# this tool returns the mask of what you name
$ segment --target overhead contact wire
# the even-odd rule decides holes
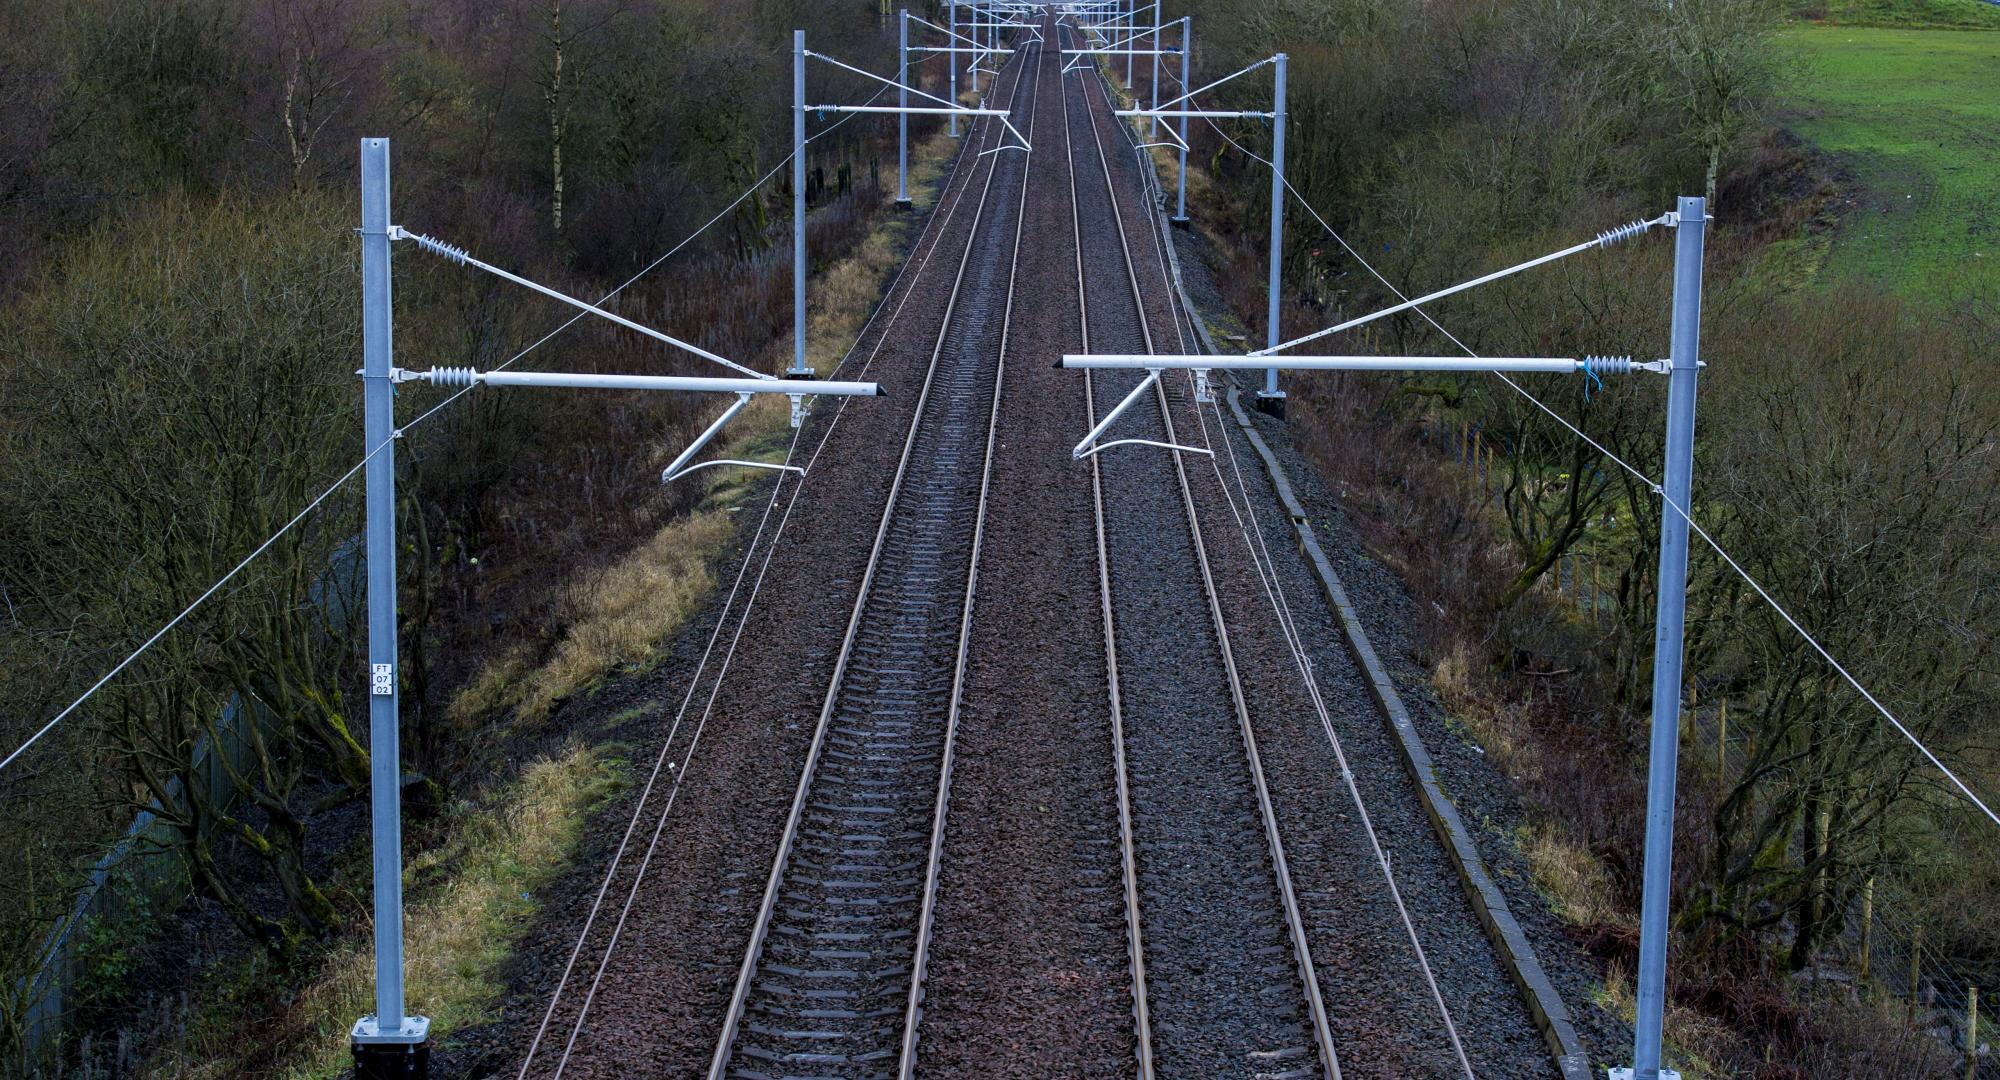
[[[575,1021],[565,1045],[563,1056],[554,1075],[559,1078],[568,1061],[585,1022],[592,1001],[620,937],[620,933],[650,865],[651,857],[680,789],[692,766],[694,755],[711,714],[722,682],[732,662],[750,613],[760,593],[763,580],[778,545],[784,536],[804,483],[802,478],[798,485],[793,486],[787,504],[742,611],[738,616],[736,627],[682,760],[676,770],[667,802],[660,812],[651,843],[630,887],[618,922],[596,968],[590,989]],[[591,912],[579,937],[563,976],[552,996],[540,1027],[519,1075],[525,1080],[535,1052],[559,1003],[563,989],[611,882],[621,864],[626,845],[622,842],[620,849],[607,873]],[[942,244],[945,233],[964,199],[966,185],[959,185],[956,196],[938,223],[924,256],[914,264],[916,274],[920,276],[931,257]],[[871,368],[888,336],[888,328],[893,326],[914,292],[913,288],[905,291],[891,310],[882,335],[878,336],[857,376],[865,375]],[[662,749],[661,761],[670,753],[674,737],[705,671],[709,653],[705,651],[702,663],[692,677],[681,707]],[[848,400],[843,397],[808,461],[808,471],[818,459],[844,415]],[[856,347],[866,339],[869,331],[887,308],[879,307],[868,317],[856,339]],[[892,295],[913,264],[905,262],[889,285],[888,292]],[[783,488],[783,478],[774,488],[765,513],[767,519]],[[633,824],[627,830],[628,841],[647,800],[643,796],[634,812]],[[715,633],[728,621],[728,604],[721,615]],[[965,160],[962,156],[954,169],[954,178]],[[792,460],[793,448],[788,448],[786,463]],[[823,135],[837,127],[836,123],[818,134]],[[656,763],[653,774],[656,778],[660,766]],[[949,179],[943,190],[952,190]],[[745,569],[751,560],[746,552]],[[840,364],[845,365],[852,354]],[[739,571],[738,584],[743,578]],[[731,597],[737,592],[733,586]]]
[[[1212,470],[1250,551],[1267,599],[1297,665],[1306,692],[1317,713],[1363,827],[1456,1056],[1468,1080],[1474,1076],[1464,1046],[1401,893],[1388,858],[1376,832],[1319,687],[1307,648],[1278,577],[1275,562],[1263,538],[1233,446],[1217,402],[1215,408],[1224,449],[1229,455],[1243,504],[1241,512],[1213,454],[1209,455]],[[1194,315],[1179,302],[1178,291],[1172,284],[1165,245],[1171,242],[1158,227],[1157,215],[1152,215],[1156,260],[1170,308],[1180,310],[1191,328]],[[1137,145],[1132,147],[1140,163],[1139,172],[1151,191],[1157,179]],[[1191,349],[1181,318],[1175,319],[1175,334],[1183,355]],[[1201,428],[1203,447],[1213,447],[1203,411],[1197,405],[1194,411]],[[1128,126],[1120,125],[1129,143],[1136,142]]]

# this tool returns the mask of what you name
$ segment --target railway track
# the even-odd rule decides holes
[[[912,1074],[950,786],[952,761],[983,530],[1025,196],[1025,153],[992,152],[974,217],[855,601],[709,1070],[710,1077],[865,1077]],[[1009,108],[1033,140],[1035,65],[1024,50],[1010,66]]]
[[[920,1049],[925,1076],[1338,1077],[1341,1065],[1368,1075],[1434,1075],[1435,1047],[1408,1026],[1418,1009],[1388,904],[1351,871],[1365,855],[1322,791],[1331,770],[1286,634],[1257,603],[1256,551],[1233,546],[1231,490],[1220,470],[1159,448],[1122,447],[1074,464],[1063,451],[1138,376],[1090,372],[1083,390],[1043,361],[1073,350],[1139,352],[1183,331],[1143,174],[1096,70],[1066,79],[1057,50],[1023,47],[994,90],[1041,155],[1002,151],[991,120],[973,127],[887,310],[854,347],[896,390],[882,428],[846,430],[831,452],[843,468],[819,473],[786,544],[766,552],[772,595],[819,595],[824,605],[744,607],[735,630],[746,650],[708,683],[708,707],[723,703],[674,858],[606,874],[625,910],[579,932],[575,952],[600,957],[547,1007],[555,1073],[587,1080],[630,1073],[810,1079],[914,1075]],[[1207,443],[1187,379],[1167,379],[1103,437]],[[1422,904],[1462,906],[1441,863]],[[1507,989],[1477,970],[1465,986]],[[1339,691],[1366,713],[1366,688]],[[767,782],[799,771],[793,792]],[[1428,826],[1398,821],[1404,839]]]
[[[1202,532],[1200,514],[1181,452],[1127,447],[1114,459],[1090,458],[1119,796],[1119,817],[1139,1074],[1338,1078],[1340,1071],[1326,1010]],[[1100,351],[1156,351],[1101,123],[1111,122],[1101,80],[1085,71],[1065,114],[1078,258],[1078,299],[1088,348]],[[1175,444],[1174,402],[1164,381],[1155,385],[1156,411],[1133,410],[1120,433]],[[1095,421],[1100,391],[1115,398],[1129,392],[1139,377],[1091,374],[1085,384],[1086,410]],[[1178,516],[1186,532],[1168,538],[1144,527]],[[1205,613],[1209,634],[1161,635],[1160,625],[1201,626]],[[1227,720],[1234,718],[1236,747],[1228,747]],[[1094,85],[1105,108],[1100,112],[1089,98]]]

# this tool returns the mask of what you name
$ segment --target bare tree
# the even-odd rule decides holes
[[[65,649],[96,670],[119,658],[267,537],[342,469],[352,445],[324,434],[352,415],[342,372],[357,348],[350,304],[355,284],[345,206],[327,197],[296,196],[265,205],[226,203],[205,211],[178,203],[93,238],[18,306],[6,349],[17,361],[0,371],[8,400],[26,403],[0,431],[11,466],[0,502],[18,527],[0,532],[7,585],[31,624],[72,628]],[[282,959],[339,921],[305,864],[311,816],[366,789],[368,753],[349,732],[338,659],[351,654],[352,606],[324,602],[324,583],[340,577],[336,553],[352,529],[353,500],[336,498],[313,524],[292,530],[91,703],[101,749],[125,780],[118,801],[154,814],[199,891]],[[243,872],[218,852],[227,843],[246,851],[286,898],[282,914],[267,914],[246,898]]]

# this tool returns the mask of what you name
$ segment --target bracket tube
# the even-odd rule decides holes
[[[1537,373],[1577,373],[1587,367],[1585,358],[1393,356],[1256,356],[1227,357],[1199,354],[1179,355],[1157,354],[1064,354],[1059,366],[1064,369],[1180,369],[1236,371],[1295,370],[1399,372],[1428,371],[1469,373],[1492,372]],[[1597,368],[1600,374],[1617,373],[1609,368]]]
[[[1094,426],[1072,450],[1073,459],[1080,459],[1085,456],[1086,449],[1113,423],[1139,399],[1143,393],[1157,383],[1161,373],[1156,367],[1117,405]]]
[[[849,396],[882,396],[878,383],[813,380],[737,379],[679,376],[658,376],[611,374],[504,371],[479,372],[468,368],[437,368],[422,372],[404,372],[405,380],[423,381],[445,386],[462,386],[480,383],[496,386],[710,392],[762,394]]]
[[[1251,118],[1278,119],[1279,113],[1264,111],[1147,109],[1135,108],[1124,110],[1114,110],[1114,115],[1124,117],[1148,117],[1171,118],[1199,117],[1220,118]]]
[[[893,113],[980,116],[1009,116],[1008,111],[984,108],[910,106],[906,108],[898,106],[834,105],[810,105],[807,111],[866,113],[888,114]]]
[[[739,393],[735,401],[729,406],[662,471],[661,481],[664,485],[682,475],[683,468],[692,457],[709,443],[721,429],[751,402],[752,396],[747,393]]]

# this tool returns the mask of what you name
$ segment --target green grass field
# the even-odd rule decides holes
[[[1783,38],[1801,51],[1803,61],[1785,119],[1795,134],[1837,158],[1858,184],[1860,204],[1843,222],[1826,256],[1823,275],[1860,274],[1908,291],[1953,298],[1974,289],[2000,287],[2000,32],[1809,25],[1788,30]]]
[[[1825,5],[1824,21],[1831,25],[1912,28],[1975,28],[2000,29],[2000,7],[1980,0],[1833,0]]]

